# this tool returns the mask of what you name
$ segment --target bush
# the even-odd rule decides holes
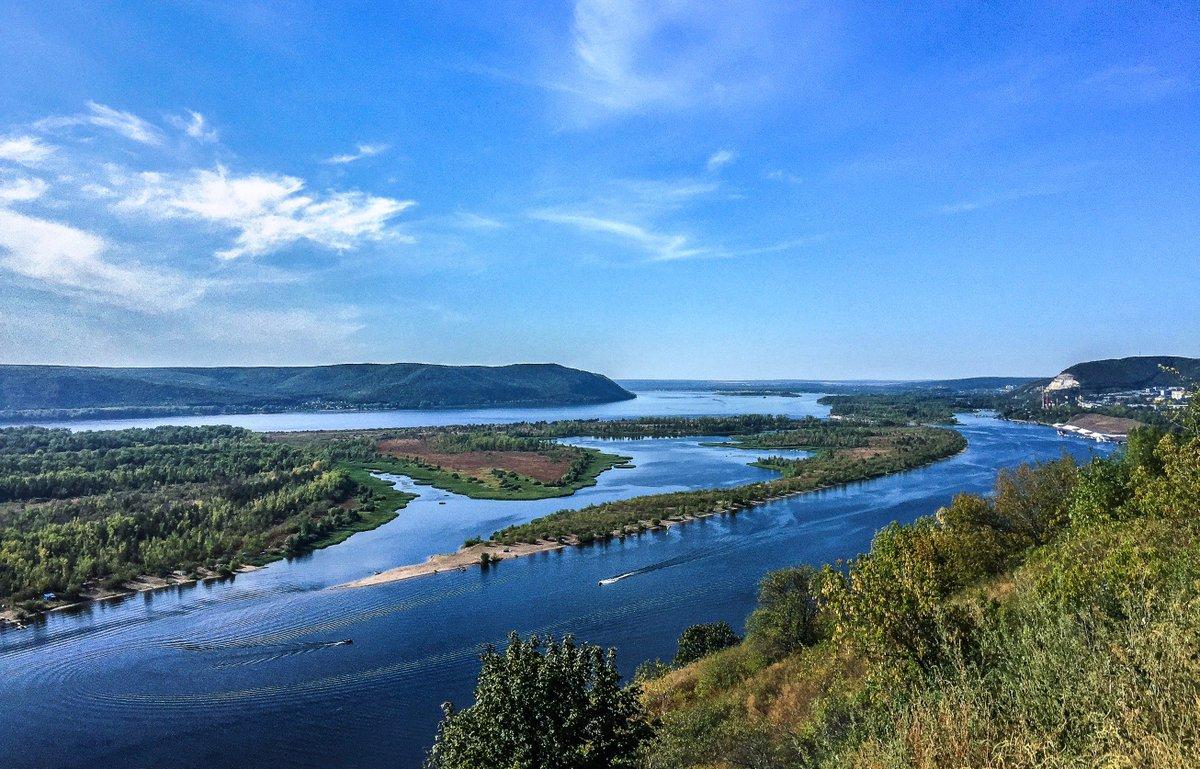
[[[719,621],[712,623],[694,625],[685,629],[679,638],[677,651],[672,664],[681,666],[738,643],[739,639],[727,622]]]
[[[751,646],[767,659],[777,659],[820,640],[822,633],[819,622],[817,598],[818,572],[810,566],[801,566],[770,572],[760,582],[757,607],[746,621],[747,638]]]
[[[615,769],[636,766],[636,753],[651,733],[637,687],[621,688],[613,651],[587,644],[577,645],[569,635],[560,642],[533,636],[526,642],[513,633],[503,654],[490,648],[482,655],[482,666],[472,706],[456,713],[449,702],[443,706],[445,714],[426,765],[432,769]]]

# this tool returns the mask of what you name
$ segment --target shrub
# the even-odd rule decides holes
[[[677,666],[685,665],[707,655],[736,644],[740,640],[726,621],[720,621],[712,623],[694,625],[685,629],[679,638],[677,651],[673,663]]]
[[[810,566],[800,566],[770,572],[760,582],[757,607],[747,620],[747,638],[751,646],[767,659],[776,659],[819,641],[822,633],[819,623],[817,598],[818,572]]]
[[[587,644],[577,645],[569,635],[560,642],[533,636],[526,642],[513,633],[503,654],[490,648],[484,653],[473,705],[457,713],[449,702],[443,706],[445,714],[426,765],[432,769],[614,769],[636,766],[636,752],[651,733],[636,685],[622,689],[613,651]]]

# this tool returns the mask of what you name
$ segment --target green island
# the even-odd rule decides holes
[[[629,457],[559,443],[543,438],[515,435],[500,428],[445,427],[405,430],[384,430],[272,433],[266,439],[321,452],[337,459],[347,466],[364,471],[406,475],[416,482],[478,499],[531,500],[570,495],[582,488],[593,485],[600,474],[614,467],[625,466]]]
[[[506,650],[485,652],[474,703],[459,711],[448,705],[427,765],[433,769],[501,767],[520,749],[543,755],[601,757],[603,765],[658,769],[898,769],[906,767],[1118,766],[1169,769],[1200,764],[1200,476],[1200,431],[1178,425],[1169,431],[1151,427],[1134,430],[1124,451],[1079,466],[1072,458],[1000,471],[992,495],[960,494],[946,507],[909,525],[891,524],[876,535],[869,552],[845,564],[790,567],[766,574],[742,637],[725,622],[694,625],[682,632],[674,660],[645,662],[626,687],[618,689],[614,653],[570,638],[511,636]]]
[[[813,420],[797,420],[803,424],[796,435],[787,430],[754,435],[740,439],[738,444],[759,447],[801,447],[819,450],[817,455],[801,459],[770,457],[759,460],[758,465],[780,472],[780,478],[726,489],[712,489],[643,496],[572,510],[565,510],[493,533],[490,541],[507,545],[555,540],[579,544],[615,537],[682,520],[730,512],[779,497],[855,482],[913,469],[958,453],[966,447],[966,440],[956,430],[928,427],[874,427],[846,422],[830,422],[812,425]]]

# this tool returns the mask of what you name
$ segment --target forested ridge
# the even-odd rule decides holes
[[[0,365],[0,417],[67,418],[85,416],[113,417],[181,413],[227,413],[282,410],[455,408],[495,406],[545,406],[604,403],[634,398],[632,394],[602,375],[552,364],[521,364],[506,366],[449,366],[415,363],[349,364],[302,367],[237,367],[119,368],[15,365]]]

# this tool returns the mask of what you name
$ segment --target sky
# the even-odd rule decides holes
[[[1200,10],[1196,3],[867,3],[580,0],[573,2],[265,2],[0,0],[0,362],[99,365],[294,365],[365,361],[499,364],[550,361],[628,378],[932,378],[986,375],[1050,375],[1080,360],[1142,354],[1200,355]]]

